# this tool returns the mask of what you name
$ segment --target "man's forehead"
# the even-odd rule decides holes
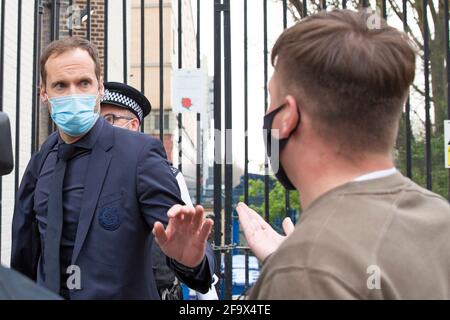
[[[46,66],[47,72],[51,71],[51,72],[56,74],[61,73],[72,71],[81,71],[87,73],[93,73],[95,76],[95,64],[92,58],[87,51],[78,48],[63,53],[51,55],[47,61]]]
[[[62,60],[81,60],[85,63],[89,62],[93,64],[95,64],[92,58],[89,53],[85,50],[80,48],[76,48],[61,52],[56,52],[50,55],[47,61],[47,62],[51,61],[55,61],[58,62]]]

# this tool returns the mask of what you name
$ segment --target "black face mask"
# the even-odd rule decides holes
[[[263,127],[265,135],[264,143],[265,142],[266,153],[272,164],[272,154],[271,156],[272,148],[271,150],[272,141],[278,141],[279,145],[279,149],[278,162],[279,166],[277,172],[276,170],[275,175],[278,180],[286,189],[291,190],[295,190],[295,187],[292,183],[287,176],[283,167],[280,159],[281,153],[283,149],[286,145],[290,137],[295,130],[293,130],[287,138],[282,139],[278,140],[272,137],[272,133],[271,132],[273,123],[275,116],[287,105],[283,104],[278,108],[268,114],[264,116],[264,123]],[[299,118],[297,125],[297,127],[300,120]]]

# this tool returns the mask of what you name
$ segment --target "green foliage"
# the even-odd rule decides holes
[[[449,198],[449,174],[448,169],[445,168],[445,151],[446,151],[443,134],[434,133],[431,138],[431,155],[432,191],[439,194],[445,198]],[[412,172],[412,180],[426,189],[427,186],[426,155],[426,147],[425,138],[423,134],[417,136],[413,136],[411,140]],[[406,146],[404,142],[404,134],[400,130],[400,136],[403,141],[397,144],[396,163],[397,168],[406,176],[406,163],[407,157],[406,150]],[[401,124],[401,130],[405,127]]]
[[[286,215],[285,206],[285,188],[277,180],[270,176],[270,180],[276,185],[270,189],[269,196],[269,216],[271,221],[282,219]],[[249,206],[254,210],[263,216],[265,211],[264,194],[264,181],[261,180],[249,179]],[[291,209],[297,209],[297,215],[300,211],[299,195],[297,191],[290,191],[289,195],[290,199],[289,203]],[[244,196],[240,196],[240,201],[244,200]]]

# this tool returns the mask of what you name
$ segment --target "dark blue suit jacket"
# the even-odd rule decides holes
[[[150,250],[153,240],[151,233],[155,221],[168,222],[167,213],[168,209],[175,204],[183,204],[177,182],[169,166],[164,149],[160,141],[145,135],[114,127],[102,119],[98,119],[102,122],[101,132],[91,153],[85,182],[85,186],[72,260],[72,264],[78,266],[81,272],[81,290],[70,291],[70,299],[159,299],[153,276]],[[41,168],[49,152],[57,142],[59,136],[55,133],[46,140],[40,151],[32,157],[22,180],[16,201],[13,222],[11,267],[39,282],[43,271],[39,261],[42,253],[38,228],[34,210],[34,192]],[[184,268],[168,258],[168,264],[187,285],[201,292],[205,292],[209,289],[214,268],[214,256],[210,245],[208,244],[205,258],[201,266],[195,270]]]

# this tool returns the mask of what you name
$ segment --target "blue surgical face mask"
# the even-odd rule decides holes
[[[48,99],[51,106],[51,117],[58,127],[68,135],[73,137],[77,137],[85,134],[92,128],[99,117],[99,114],[94,111],[97,104],[97,95],[71,95],[60,97]]]

